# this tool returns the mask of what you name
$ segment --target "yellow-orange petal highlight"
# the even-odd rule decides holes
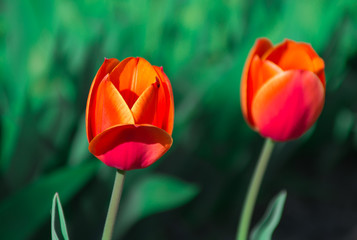
[[[149,122],[153,122],[157,113],[158,97],[158,92],[160,87],[161,86],[155,83],[149,86],[136,101],[131,110],[137,124],[145,123]]]
[[[269,46],[270,41],[264,38],[257,40],[250,53],[246,61],[243,72],[241,82],[241,102],[243,115],[247,122],[254,130],[259,132],[262,136],[270,138],[276,141],[285,141],[298,138],[304,133],[314,124],[321,112],[324,104],[325,94],[325,83],[324,62],[312,48],[310,44],[295,42],[291,40],[286,40],[282,43],[275,46]]]
[[[88,141],[89,141],[94,137],[92,131],[91,127],[92,125],[92,120],[95,120],[91,117],[89,117],[89,113],[93,112],[96,106],[96,103],[94,99],[96,99],[97,89],[100,83],[106,75],[110,72],[119,64],[119,60],[115,59],[116,58],[112,58],[110,59],[106,59],[98,71],[91,85],[87,101],[86,110],[86,130]]]
[[[135,58],[130,57],[120,62],[115,59],[106,59],[97,74],[93,81],[88,98],[86,112],[86,126],[90,152],[103,162],[109,166],[124,170],[128,170],[147,167],[158,159],[171,147],[172,141],[171,135],[173,127],[174,113],[173,95],[170,82],[166,75],[161,68],[152,65],[144,59],[139,57]]]
[[[134,118],[128,106],[123,98],[109,79],[109,73],[102,81],[98,86],[96,100],[97,106],[91,117],[95,120],[93,122],[94,136],[95,136],[114,125],[123,124],[134,124]]]
[[[147,87],[156,82],[157,74],[153,67],[149,62],[142,58],[137,58],[129,57],[131,58],[124,59],[113,71],[111,79],[116,87],[128,104],[130,109],[136,101],[139,96],[144,92]]]

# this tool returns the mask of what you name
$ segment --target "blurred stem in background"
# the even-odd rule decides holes
[[[237,236],[236,240],[247,240],[247,237],[251,220],[252,214],[260,187],[267,165],[274,146],[274,142],[270,139],[268,137],[265,141],[264,145],[253,175],[245,200],[238,228]]]
[[[112,239],[113,229],[114,227],[117,214],[119,205],[125,177],[125,171],[119,170],[119,168],[116,172],[116,175],[109,206],[106,219],[103,233],[102,240],[108,240]]]

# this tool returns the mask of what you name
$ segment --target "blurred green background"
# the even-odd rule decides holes
[[[116,239],[234,239],[243,200],[252,171],[264,140],[249,128],[242,118],[239,101],[240,76],[245,59],[256,38],[266,36],[276,44],[287,38],[310,43],[325,61],[327,82],[326,103],[322,114],[315,126],[299,140],[277,144],[264,180],[253,218],[253,225],[260,219],[270,199],[282,189],[287,189],[288,195],[281,223],[274,235],[275,239],[357,239],[357,5],[355,0],[330,1],[238,0],[215,1],[193,0],[73,1],[67,0],[1,0],[0,5],[0,155],[0,239],[50,239],[50,212],[53,194],[59,191],[71,239],[100,239],[114,179],[114,170],[106,166],[89,154],[85,130],[84,115],[87,97],[92,79],[105,57],[123,59],[129,56],[142,56],[154,65],[163,66],[173,86],[175,105],[174,145],[165,156],[149,168],[128,172],[119,213],[119,222],[115,233]]]

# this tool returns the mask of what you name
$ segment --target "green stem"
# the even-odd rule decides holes
[[[267,165],[274,146],[274,142],[270,139],[267,138],[265,142],[260,156],[253,175],[245,200],[242,214],[241,215],[240,221],[237,234],[237,240],[247,240],[248,233],[250,225],[252,214],[260,187]]]
[[[110,240],[112,237],[114,227],[120,201],[125,175],[125,171],[119,170],[117,170],[114,184],[111,197],[106,219],[103,233],[102,240]]]

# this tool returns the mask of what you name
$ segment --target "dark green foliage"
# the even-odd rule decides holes
[[[260,219],[274,193],[284,188],[289,194],[281,222],[274,235],[278,239],[286,239],[290,236],[302,239],[354,239],[353,230],[357,221],[357,94],[357,2],[353,0],[299,0],[212,1],[196,0],[139,0],[117,1],[88,0],[84,1],[56,0],[2,0],[0,7],[0,222],[0,239],[48,239],[50,235],[50,207],[53,193],[59,191],[71,239],[100,239],[113,182],[114,170],[106,167],[88,153],[83,116],[90,84],[104,57],[122,59],[129,56],[142,56],[155,65],[163,66],[172,83],[176,109],[173,147],[164,157],[148,169],[128,172],[124,188],[123,199],[136,191],[143,179],[163,173],[174,179],[181,179],[185,200],[173,207],[189,203],[177,209],[149,216],[157,211],[142,212],[140,220],[124,233],[124,239],[233,239],[247,186],[263,140],[245,124],[240,111],[239,96],[240,77],[245,59],[256,38],[266,36],[277,44],[287,38],[311,43],[326,63],[327,90],[325,108],[315,127],[300,140],[277,145],[266,174],[253,219],[253,226]],[[49,185],[45,181],[67,172],[72,176]],[[195,195],[184,193],[197,190],[196,185],[200,191],[196,198],[190,201]],[[68,187],[68,194],[61,193]],[[99,165],[100,171],[93,171]],[[37,186],[48,186],[44,189]]]

